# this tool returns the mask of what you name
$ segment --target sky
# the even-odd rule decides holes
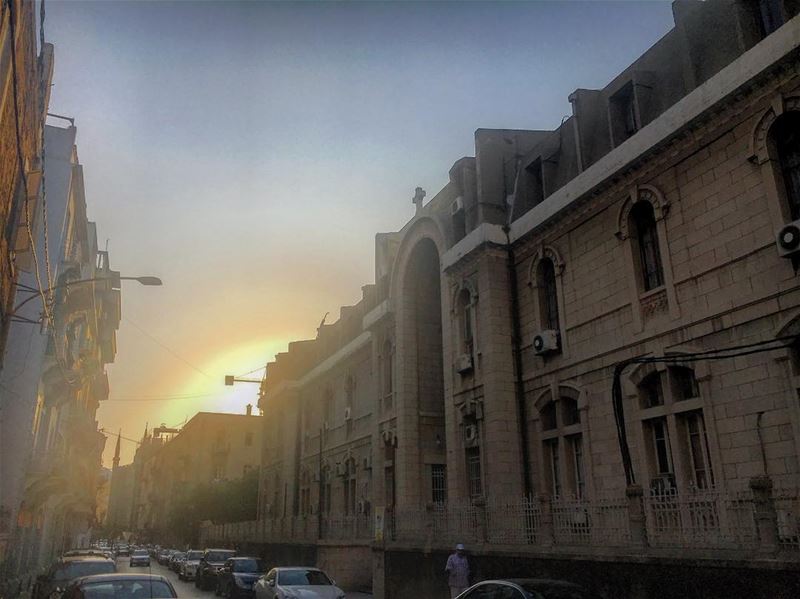
[[[419,185],[432,197],[447,183],[448,170],[457,159],[474,154],[474,131],[479,128],[554,129],[570,111],[567,96],[577,88],[601,88],[672,28],[671,2],[490,2],[389,3],[147,2],[47,1],[44,38],[56,47],[50,112],[76,118],[78,155],[83,164],[89,220],[97,221],[100,245],[108,244],[112,266],[126,275],[156,275],[164,280],[163,288],[124,283],[117,358],[109,367],[110,397],[98,410],[99,427],[137,441],[147,426],[178,425],[199,411],[244,412],[246,403],[256,403],[258,385],[243,383],[225,388],[222,377],[260,368],[293,339],[312,338],[325,312],[335,321],[340,307],[360,300],[361,286],[374,281],[374,235],[400,229],[414,214],[411,198]],[[122,464],[132,461],[135,441],[122,441]],[[110,467],[115,438],[107,441],[103,464]]]

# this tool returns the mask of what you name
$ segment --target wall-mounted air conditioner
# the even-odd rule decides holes
[[[473,359],[471,354],[460,354],[456,359],[455,365],[456,369],[459,374],[465,374],[473,370]]]
[[[345,408],[344,415],[344,419],[347,421],[351,420],[352,416],[352,409],[349,405]]]
[[[783,226],[778,232],[776,236],[776,241],[780,257],[788,258],[796,256],[800,253],[800,220],[796,220]]]
[[[464,210],[463,199],[460,195],[451,203],[451,215],[455,216]]]
[[[534,352],[538,355],[544,355],[553,352],[558,351],[559,347],[559,334],[557,330],[542,330],[534,336],[533,345]]]

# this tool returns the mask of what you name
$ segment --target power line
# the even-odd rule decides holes
[[[198,367],[194,365],[158,339],[149,333],[139,325],[134,322],[127,316],[123,316],[123,319],[156,344],[189,367],[210,380],[214,380],[211,376]]]
[[[194,399],[212,397],[218,396],[218,394],[199,394],[195,395],[173,396],[151,397],[126,397],[118,398],[120,397],[109,398],[104,401],[123,402],[121,403],[130,402],[159,401],[176,401],[188,399]]]
[[[253,369],[253,370],[240,374],[236,375],[236,378],[240,378],[266,369],[266,366],[261,366],[261,367]]]

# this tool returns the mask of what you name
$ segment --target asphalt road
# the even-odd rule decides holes
[[[202,591],[196,588],[193,581],[189,582],[185,582],[178,579],[178,575],[167,568],[158,564],[156,560],[151,559],[150,573],[162,575],[169,579],[176,590],[179,598],[184,599],[202,598],[206,599],[215,597],[214,591]],[[129,558],[125,557],[121,557],[116,559],[118,572],[147,572],[148,568],[138,567],[130,568],[129,563]]]

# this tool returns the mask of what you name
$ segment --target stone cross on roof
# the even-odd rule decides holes
[[[420,187],[416,187],[414,196],[412,200],[416,207],[416,212],[419,212],[422,206],[423,200],[426,194],[425,190]]]

